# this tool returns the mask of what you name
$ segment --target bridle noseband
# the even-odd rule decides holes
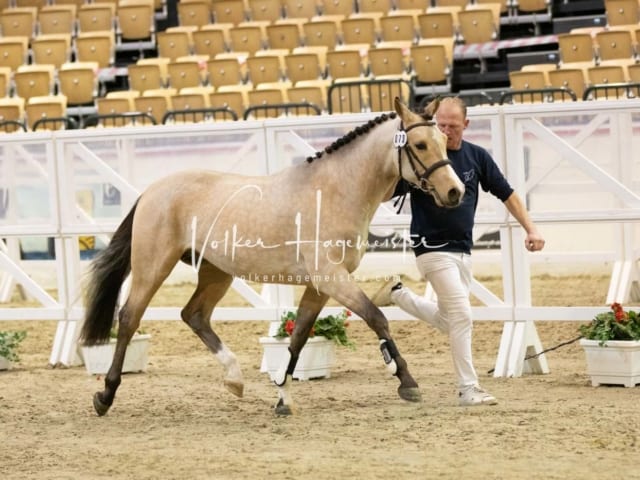
[[[413,124],[405,129],[401,120],[399,130],[395,133],[393,142],[398,151],[398,163],[400,176],[402,177],[402,169],[401,154],[403,149],[405,150],[412,170],[419,182],[416,186],[426,193],[433,192],[433,187],[427,180],[435,170],[444,166],[451,165],[451,161],[447,159],[443,159],[439,160],[432,165],[428,167],[422,163],[409,144],[407,132],[414,128],[424,126],[433,126],[436,124],[432,121],[426,121]],[[423,170],[422,174],[419,173],[416,165],[419,165]]]

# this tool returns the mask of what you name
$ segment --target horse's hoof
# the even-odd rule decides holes
[[[224,380],[224,386],[229,392],[238,397],[241,398],[243,397],[243,390],[244,386],[242,382],[233,381],[229,380]]]
[[[422,397],[420,392],[417,387],[399,387],[398,392],[399,396],[404,400],[417,403],[422,401]]]
[[[294,413],[289,405],[285,405],[282,399],[280,399],[277,404],[275,408],[275,412],[277,416],[290,416]]]
[[[104,416],[108,411],[111,405],[107,405],[102,402],[99,397],[100,393],[101,392],[96,392],[93,397],[93,405],[95,410],[99,417],[100,416]]]

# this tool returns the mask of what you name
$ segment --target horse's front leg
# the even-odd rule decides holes
[[[291,336],[288,351],[289,354],[287,358],[281,365],[274,377],[274,383],[278,388],[279,399],[274,411],[278,415],[291,415],[294,411],[293,401],[290,392],[290,382],[298,360],[299,355],[307,340],[316,318],[323,307],[326,303],[329,297],[316,291],[314,288],[307,287],[302,297],[297,311],[297,315],[294,329]]]
[[[337,282],[323,285],[323,291],[365,320],[367,324],[376,334],[379,340],[380,348],[387,369],[401,381],[397,391],[402,399],[413,402],[421,402],[421,395],[417,383],[409,372],[407,363],[401,355],[390,333],[389,324],[387,319],[377,306],[375,306],[359,287],[355,283],[347,282]]]

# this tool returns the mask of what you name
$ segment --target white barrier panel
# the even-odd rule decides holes
[[[238,122],[3,135],[0,157],[0,193],[0,236],[5,239],[0,248],[2,300],[7,300],[17,283],[40,306],[25,308],[0,308],[0,319],[60,320],[50,363],[74,364],[78,324],[82,317],[81,284],[83,267],[78,238],[94,237],[98,247],[104,244],[141,192],[154,180],[181,169],[201,168],[256,175],[268,174],[300,161],[371,118],[371,114],[274,119],[261,122]],[[471,108],[466,138],[489,149],[518,192],[526,199],[532,216],[542,227],[548,243],[544,254],[533,254],[548,261],[557,257],[614,261],[608,301],[625,301],[632,297],[638,277],[638,221],[640,217],[640,158],[632,154],[640,145],[640,107],[634,101]],[[476,320],[498,320],[506,322],[495,368],[496,376],[520,376],[526,349],[540,350],[533,320],[589,320],[600,308],[531,306],[528,263],[533,256],[524,250],[521,230],[492,196],[484,195],[479,204],[475,238],[491,230],[499,230],[502,248],[493,256],[502,266],[505,295],[501,299],[475,281],[471,292],[485,303],[473,309]],[[283,310],[294,308],[292,287],[267,285],[259,292],[238,278],[232,286],[246,298],[251,307],[216,308],[216,320],[276,320]],[[52,238],[56,252],[54,294],[29,276],[29,260],[21,260],[19,244],[42,241]],[[408,229],[409,211],[397,216],[390,203],[380,207],[372,227],[379,230]],[[181,306],[147,309],[144,319],[178,320]],[[411,252],[393,260],[384,274],[398,274],[398,265],[414,265]],[[390,319],[408,319],[407,314],[392,306],[382,309]],[[366,278],[367,255],[361,273]]]

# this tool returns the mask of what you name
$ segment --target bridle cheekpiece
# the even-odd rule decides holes
[[[432,173],[439,168],[449,165],[451,165],[451,161],[447,159],[443,159],[439,160],[429,167],[423,164],[409,144],[407,132],[414,128],[424,126],[433,126],[436,124],[432,121],[419,122],[411,125],[405,129],[401,120],[400,125],[400,129],[395,132],[393,139],[393,145],[397,148],[398,154],[398,160],[400,176],[402,177],[402,165],[401,158],[402,150],[405,150],[410,165],[414,174],[420,183],[415,186],[428,193],[434,190],[428,180]],[[417,168],[418,164],[424,171],[421,175]]]

